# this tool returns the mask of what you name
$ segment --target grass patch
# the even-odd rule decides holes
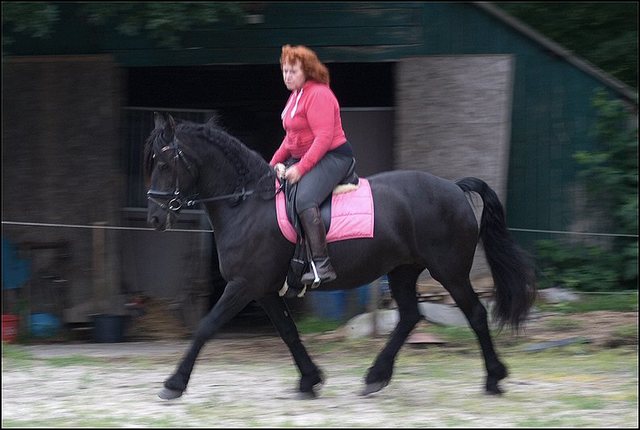
[[[553,317],[543,323],[549,329],[555,331],[562,331],[569,330],[578,329],[582,328],[582,324],[579,322],[571,319],[567,317]]]
[[[316,317],[311,316],[309,317],[304,317],[298,321],[296,321],[296,325],[298,328],[300,334],[315,334],[322,333],[335,330],[341,326],[342,322],[338,321],[323,319]]]
[[[562,313],[579,313],[597,311],[606,311],[629,312],[638,311],[638,292],[632,292],[624,293],[620,292],[614,293],[606,293],[598,294],[592,293],[576,292],[581,296],[579,300],[572,302],[550,303],[545,303],[541,301],[535,305],[542,311],[550,311]]]
[[[48,364],[54,367],[63,367],[81,365],[105,365],[105,360],[103,359],[79,355],[70,355],[72,356],[53,357],[43,360]]]
[[[448,342],[457,343],[475,342],[476,338],[475,334],[471,328],[467,327],[449,326],[430,324],[428,330],[430,332]]]
[[[13,364],[25,364],[33,360],[33,356],[32,354],[17,346],[9,344],[3,343],[2,348],[2,359]]]
[[[635,339],[637,344],[638,334],[638,324],[634,325],[630,324],[631,325],[626,325],[615,328],[612,334],[617,338],[624,339],[633,340]]]
[[[575,428],[578,426],[574,417],[569,418],[565,419],[559,417],[545,418],[544,417],[540,418],[535,417],[533,418],[526,418],[522,420],[518,421],[516,427],[533,428],[555,428],[564,427]]]
[[[589,410],[595,410],[604,409],[605,405],[604,401],[601,397],[589,396],[572,395],[570,396],[560,396],[558,399],[572,409]]]

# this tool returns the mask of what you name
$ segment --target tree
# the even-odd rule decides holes
[[[630,114],[621,100],[608,100],[603,91],[599,92],[594,99],[594,105],[598,110],[599,116],[595,130],[599,147],[597,151],[578,151],[573,156],[582,168],[579,176],[584,181],[590,203],[607,214],[607,220],[617,234],[604,245],[548,240],[537,242],[538,263],[542,268],[542,286],[562,285],[580,290],[591,291],[629,290],[637,288],[638,278],[638,144],[637,125],[634,113]]]
[[[542,34],[612,75],[633,88],[637,89],[638,35],[638,2],[495,2],[496,5]]]
[[[137,35],[142,33],[156,41],[159,47],[170,48],[179,48],[182,34],[195,26],[215,24],[225,20],[238,22],[244,15],[242,3],[238,2],[79,2],[77,12],[93,25],[102,26],[113,22],[119,32],[125,35]],[[17,33],[22,33],[32,37],[43,38],[50,36],[54,25],[59,18],[59,2],[2,2],[3,49],[8,48],[12,42],[11,37],[5,37],[5,28]]]

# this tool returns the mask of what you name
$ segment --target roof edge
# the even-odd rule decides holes
[[[540,44],[579,69],[603,82],[604,84],[622,95],[628,101],[638,105],[638,93],[621,81],[592,64],[586,60],[581,58],[522,22],[516,18],[503,11],[489,2],[471,2],[472,4],[497,18],[520,32],[531,39]]]

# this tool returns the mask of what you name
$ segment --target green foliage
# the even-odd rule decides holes
[[[42,38],[50,36],[53,25],[58,19],[59,12],[58,7],[46,2],[2,2],[2,40],[3,50],[13,42],[12,38],[6,34],[5,29],[10,28],[17,33],[24,33],[36,38]]]
[[[92,2],[83,5],[82,14],[88,17],[89,21],[97,25],[107,25],[112,21],[115,25],[117,30],[124,35],[134,36],[145,34],[157,42],[159,47],[170,48],[181,48],[181,34],[204,25],[209,25],[217,23],[224,19],[234,21],[243,16],[241,6],[236,2],[108,2]]]
[[[629,127],[629,115],[621,100],[608,100],[603,92],[598,92],[594,100],[594,106],[599,110],[599,119],[597,123],[595,133],[603,150],[594,152],[579,151],[574,156],[575,160],[585,168],[579,175],[584,179],[593,199],[605,203],[612,209],[615,225],[622,229],[619,233],[636,234],[638,229],[638,196],[637,192],[638,182],[638,156],[637,125]]]
[[[59,12],[57,6],[47,2],[2,2],[2,10],[3,34],[5,25],[10,25],[14,32],[25,33],[37,38],[41,38],[49,36],[53,25],[58,19]]]
[[[607,250],[595,245],[576,245],[553,240],[541,240],[536,242],[537,263],[540,268],[539,279],[539,288],[546,288],[558,285],[572,289],[584,291],[607,291],[619,289],[624,289],[619,284],[620,258]]]
[[[598,109],[599,116],[595,129],[600,151],[579,151],[573,157],[582,168],[579,177],[585,184],[590,204],[608,214],[608,223],[616,235],[606,246],[581,243],[543,240],[536,243],[536,251],[541,274],[540,284],[542,288],[558,285],[584,291],[605,291],[635,289],[638,282],[638,151],[637,124],[630,119],[635,117],[627,112],[621,100],[608,100],[603,92],[597,92],[593,105]]]
[[[611,74],[628,85],[637,89],[638,15],[638,2],[498,2],[496,5],[554,41]]]
[[[77,7],[78,15],[97,27],[114,26],[122,35],[135,36],[143,34],[156,42],[159,48],[182,48],[182,36],[187,32],[203,26],[224,22],[239,22],[244,15],[242,2],[78,2]],[[59,18],[60,6],[59,2],[2,2],[3,49],[13,42],[11,38],[5,36],[5,28],[18,33],[23,33],[31,37],[42,38],[51,36],[55,24]]]

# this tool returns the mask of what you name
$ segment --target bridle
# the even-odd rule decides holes
[[[174,150],[174,164],[175,186],[173,191],[162,191],[151,189],[148,190],[147,195],[148,200],[153,202],[165,211],[173,213],[177,215],[183,208],[191,208],[199,203],[231,199],[237,204],[243,201],[249,196],[255,194],[258,190],[248,190],[243,186],[240,191],[232,193],[204,198],[197,198],[197,194],[190,197],[183,196],[180,190],[178,172],[178,166],[181,161],[194,179],[196,178],[195,170],[189,162],[180,148],[176,137],[170,144],[162,147],[161,151]],[[274,196],[284,188],[284,180],[280,185],[273,195]]]

